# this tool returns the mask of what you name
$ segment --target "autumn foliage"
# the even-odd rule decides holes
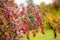
[[[13,0],[8,1],[10,0],[1,0],[0,3],[1,4],[0,7],[0,30],[2,34],[1,33],[1,38],[2,36],[3,40],[18,40],[24,36],[25,33],[27,37],[29,40],[30,30],[30,24],[31,22],[26,9],[25,10],[25,6],[23,4],[19,5],[22,7],[22,11],[20,11],[20,10],[16,4],[15,4]],[[33,34],[34,37],[36,34],[37,31],[38,33],[38,28],[41,27],[41,30],[43,34],[45,33],[44,30],[44,26],[43,21],[38,12],[35,10],[33,8],[30,4],[28,8],[29,12],[32,12],[30,13],[34,16],[35,20],[33,21],[33,25],[34,25],[32,29],[33,31],[34,29]]]

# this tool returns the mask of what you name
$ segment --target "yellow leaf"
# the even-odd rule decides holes
[[[3,14],[0,10],[0,15],[2,15]]]
[[[4,17],[3,21],[4,25],[7,25],[7,21]]]

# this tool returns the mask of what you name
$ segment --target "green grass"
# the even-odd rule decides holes
[[[42,34],[40,30],[39,33],[37,33],[36,37],[33,37],[32,34],[32,30],[30,33],[30,40],[60,40],[60,34],[57,33],[57,37],[58,38],[54,39],[54,34],[52,29],[45,29],[45,34]],[[25,38],[24,36],[23,40],[27,40],[26,36]]]

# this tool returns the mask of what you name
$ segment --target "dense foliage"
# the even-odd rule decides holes
[[[40,5],[42,9],[43,14],[44,24],[46,27],[50,27],[53,28],[54,32],[54,36],[56,36],[56,32],[60,33],[60,8],[59,8],[56,10],[53,4],[50,4],[46,5],[43,1]]]
[[[1,36],[0,34],[1,40],[18,40],[24,36],[25,33],[28,39],[29,40],[30,40],[29,37],[30,33],[29,35],[30,29],[30,24],[31,22],[27,12],[25,8],[24,4],[19,5],[22,7],[22,11],[20,11],[20,10],[16,4],[15,5],[14,0],[0,0],[0,5],[1,3],[0,10],[0,30]],[[35,8],[37,9],[37,11],[33,9],[33,8],[30,2],[27,4],[29,5],[27,9],[28,11],[29,9],[29,13],[30,11],[33,16],[34,17],[32,30],[33,30],[33,36],[37,35],[36,34],[37,31],[38,33],[38,27],[40,26],[41,27],[41,31],[44,35],[44,26],[42,18],[41,19],[39,14],[38,10],[39,12],[39,7]]]
[[[50,27],[53,28],[54,31],[54,36],[56,37],[56,32],[60,33],[60,9],[56,10],[52,4],[48,4],[47,6],[45,3],[42,2],[39,7],[39,5],[34,5],[32,0],[29,0],[28,3],[27,3],[28,5],[27,5],[27,8],[24,6],[24,4],[20,4],[20,7],[21,9],[19,9],[19,7],[14,3],[14,0],[0,0],[0,38],[1,40],[20,40],[21,38],[24,37],[26,34],[28,40],[30,40],[29,36],[30,36],[30,32],[32,30],[32,33],[34,38],[35,37],[37,32],[38,33],[40,30],[37,29],[40,29],[41,26],[41,32],[42,32],[42,34],[45,34],[45,32],[44,32],[44,28]],[[22,9],[22,10],[21,10]]]

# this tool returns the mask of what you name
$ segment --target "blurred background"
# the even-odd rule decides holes
[[[6,34],[8,34],[9,35],[9,33],[11,37],[10,40],[16,40],[18,40],[18,37],[20,37],[22,34],[23,36],[20,40],[60,40],[60,0],[7,0],[9,1],[4,0],[0,0],[0,35],[0,40],[3,40],[3,35]],[[18,26],[21,26],[22,24],[22,27],[19,31],[18,29],[20,28],[17,26],[15,26],[19,24],[19,22],[21,22],[23,23]],[[11,21],[9,21],[9,18],[5,19],[10,14],[8,14],[9,11],[11,16],[12,14],[11,18]],[[29,27],[25,27],[24,27],[24,23],[27,24],[28,24]],[[42,25],[39,27],[40,26],[37,27],[33,27],[37,25],[38,25],[38,23]],[[8,15],[6,16],[2,17],[4,16],[1,16],[2,15],[4,14],[3,13],[8,13],[6,14],[4,15]],[[1,8],[6,9],[6,10],[2,12],[1,11],[2,11]],[[9,40],[9,39],[6,39],[10,37],[8,36],[8,37],[5,35],[4,39],[6,36],[7,38],[5,39],[8,40]],[[36,13],[38,14],[34,14],[37,16],[32,16],[35,15],[31,13]],[[19,21],[15,20],[18,18]],[[45,26],[41,28],[40,29],[41,26]],[[21,29],[22,29],[23,32],[21,32]],[[16,37],[16,36],[17,34],[19,35]],[[14,39],[15,36],[16,38],[17,39]],[[10,24],[8,23],[13,22]],[[8,9],[8,12],[5,12],[7,11]],[[20,17],[21,19],[22,20],[19,19]],[[39,20],[40,17],[41,20]],[[30,21],[30,26],[29,24]],[[23,29],[25,28],[25,30]],[[41,30],[42,28],[42,32]],[[12,29],[12,33],[11,31]],[[17,29],[18,31],[16,31]],[[20,31],[20,35],[19,33]],[[34,24],[35,22],[35,25]],[[26,26],[28,25],[25,25]],[[35,31],[37,32],[34,32]]]

